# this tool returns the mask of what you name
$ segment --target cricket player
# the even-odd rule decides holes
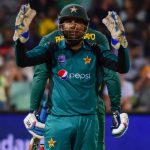
[[[37,65],[35,68],[34,75],[32,83],[31,97],[30,104],[30,108],[31,112],[37,112],[40,106],[44,91],[48,79],[50,80],[50,73],[46,64],[40,64],[42,65]],[[119,75],[115,72],[106,68],[102,68],[100,69],[101,73],[99,76],[101,77],[98,82],[99,82],[99,87],[101,87],[102,83],[103,82],[101,78],[103,77],[104,82],[106,83],[111,101],[112,107],[112,112],[120,112],[120,99],[121,95],[120,82],[118,76]],[[98,103],[97,111],[99,122],[99,136],[98,141],[99,139],[97,150],[105,150],[105,144],[104,140],[105,136],[105,110],[104,101],[100,98],[100,99]],[[40,135],[45,135],[44,134],[43,132],[42,129]],[[35,134],[39,135],[36,131],[35,130]],[[51,86],[51,82],[50,81],[50,86]],[[25,119],[29,117],[27,115],[27,117]],[[116,136],[115,134],[114,136]]]
[[[16,55],[16,61],[19,66],[23,67],[46,63],[51,74],[52,88],[50,92],[50,98],[52,103],[51,114],[48,115],[44,128],[45,148],[47,150],[53,149],[58,150],[96,150],[98,141],[99,129],[96,107],[99,100],[96,85],[98,79],[97,74],[97,69],[100,67],[105,67],[121,73],[126,73],[129,69],[129,60],[127,46],[127,41],[125,35],[123,26],[119,17],[115,12],[109,12],[108,16],[102,20],[110,32],[112,37],[112,44],[118,51],[118,57],[110,52],[110,50],[103,46],[96,43],[92,44],[84,39],[84,36],[88,28],[89,19],[84,8],[79,5],[74,4],[68,5],[61,10],[59,17],[59,28],[56,32],[61,32],[65,38],[57,43],[50,41],[50,37],[57,36],[53,33],[48,35],[41,40],[40,44],[31,50],[26,52],[24,44],[29,38],[29,26],[36,13],[29,5],[22,6],[16,20],[16,28],[14,36],[14,41],[16,41],[16,45],[15,49]],[[118,136],[122,134],[126,131],[128,124],[128,119],[126,114],[120,114],[118,111],[113,113],[114,127],[112,130],[112,134]],[[26,129],[34,131],[39,131],[39,126],[35,126],[39,123],[34,114],[29,114],[25,121]]]
[[[45,87],[48,79],[50,79],[50,73],[46,64],[36,65],[34,72],[34,75],[32,83],[32,87],[30,105],[30,111],[33,112],[37,112],[38,108],[39,109],[44,92]],[[121,95],[120,82],[117,73],[109,69],[102,67],[104,68],[100,68],[98,76],[100,77],[97,88],[101,87],[103,81],[102,80],[106,83],[111,101],[112,107],[112,112],[120,112],[120,99]],[[99,136],[99,141],[97,150],[105,150],[104,138],[105,130],[105,108],[103,100],[100,98],[99,104],[97,108],[98,109],[99,129],[100,129]],[[98,43],[102,45],[103,45],[109,49],[109,44],[105,37],[102,33],[96,32],[94,30],[90,29],[89,28],[84,37],[84,39],[88,40],[89,42]],[[55,42],[59,42],[65,38],[61,37],[63,36],[61,32],[58,34],[59,33],[54,32],[54,34],[56,33],[56,35],[49,39],[50,41]],[[51,87],[51,83],[50,81],[50,85]]]

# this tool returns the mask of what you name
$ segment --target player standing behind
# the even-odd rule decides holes
[[[116,14],[111,11],[108,16],[104,21],[114,38],[116,45],[119,49],[117,58],[114,54],[111,54],[109,50],[105,50],[105,47],[99,47],[96,43],[95,45],[91,45],[82,39],[87,29],[88,24],[89,20],[85,11],[83,7],[73,4],[75,5],[68,5],[61,11],[59,20],[60,30],[64,35],[65,39],[57,45],[52,43],[47,42],[46,37],[41,41],[40,45],[36,47],[30,51],[26,53],[23,44],[26,40],[28,36],[26,36],[28,27],[25,25],[21,27],[21,24],[15,24],[19,26],[16,31],[14,40],[17,40],[16,47],[16,56],[18,65],[23,66],[27,66],[39,64],[45,62],[51,65],[52,79],[54,85],[51,98],[52,102],[52,114],[48,116],[46,123],[45,132],[44,134],[45,138],[45,146],[46,150],[51,148],[68,150],[72,148],[77,149],[83,149],[90,150],[96,149],[97,145],[98,131],[98,122],[96,112],[97,96],[97,92],[95,91],[96,77],[96,65],[100,66],[104,66],[119,72],[124,73],[128,71],[129,67],[129,62],[128,53],[126,49],[127,43],[125,36],[122,31],[123,27],[120,20]],[[66,16],[64,15],[67,11],[70,12],[70,16]],[[56,48],[57,50],[54,56],[52,50]],[[117,120],[115,116],[120,117],[117,113],[114,117],[116,122]],[[29,17],[24,17],[23,21],[27,19]],[[24,37],[23,32],[26,32]],[[28,11],[28,5],[27,8],[27,13]],[[64,124],[65,120],[67,122]],[[78,124],[80,121],[80,125]],[[26,24],[29,25],[30,23]]]

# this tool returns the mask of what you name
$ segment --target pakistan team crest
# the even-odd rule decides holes
[[[49,139],[48,144],[50,148],[54,148],[56,144],[56,140],[55,142],[54,138],[50,138],[50,141]]]
[[[91,58],[87,56],[88,57],[83,58],[83,59],[85,62],[85,64],[90,64],[91,62]]]

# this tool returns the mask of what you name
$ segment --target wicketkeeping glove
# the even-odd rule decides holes
[[[120,137],[127,131],[128,127],[129,121],[127,113],[121,113],[120,115],[118,111],[114,112],[113,111],[112,118],[112,122],[113,126],[111,127],[112,133],[113,136],[116,137]]]
[[[108,14],[102,21],[110,32],[111,34],[112,39],[111,40],[111,44],[115,49],[119,49],[120,47],[121,44],[125,49],[128,45],[128,43],[125,35],[125,31],[122,23],[119,16],[118,16],[116,12],[112,11],[109,11]]]
[[[15,32],[13,38],[14,41],[18,40],[19,38],[20,42],[24,43],[27,42],[28,38],[29,40],[29,26],[31,22],[35,16],[36,15],[36,11],[32,9],[31,9],[29,4],[25,4],[27,5],[22,5],[18,14],[16,18],[15,27]]]

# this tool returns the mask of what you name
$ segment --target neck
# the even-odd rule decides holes
[[[79,44],[71,46],[69,47],[73,50],[76,51],[80,49],[82,45],[82,42],[79,43]]]
[[[74,45],[72,45],[72,44],[68,42],[69,47],[74,51],[75,51],[79,50],[82,46],[82,42],[84,41],[80,41],[80,42]]]

